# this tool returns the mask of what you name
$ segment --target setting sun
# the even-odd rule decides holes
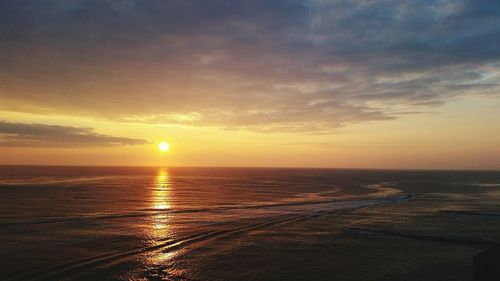
[[[161,151],[165,151],[164,152],[169,150],[170,149],[170,145],[166,142],[161,142],[158,147],[159,147],[160,152]]]

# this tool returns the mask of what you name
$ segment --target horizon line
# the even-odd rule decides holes
[[[83,165],[73,164],[0,164],[0,167],[83,167],[124,168],[223,168],[246,169],[301,169],[334,170],[371,170],[394,171],[454,171],[458,172],[463,171],[488,172],[500,172],[500,168],[487,169],[477,168],[400,168],[384,168],[362,167],[319,167],[281,166],[198,166],[180,165],[168,166],[146,165],[89,165],[81,164]]]

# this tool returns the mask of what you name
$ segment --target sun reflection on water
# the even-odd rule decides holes
[[[175,259],[186,251],[185,249],[171,246],[176,244],[179,233],[175,230],[177,215],[171,211],[175,208],[175,201],[172,196],[175,191],[168,169],[163,168],[158,170],[153,182],[150,187],[150,205],[151,215],[145,229],[145,237],[149,246],[153,246],[155,250],[149,251],[145,251],[144,255],[140,258],[143,265],[138,269],[129,273],[126,279],[131,280],[169,280],[173,279],[178,280],[177,276],[184,276],[189,275],[187,269],[175,263]]]
[[[171,204],[170,195],[171,190],[170,182],[170,178],[167,170],[163,169],[160,169],[156,177],[153,190],[153,208],[157,210],[163,210],[172,208]]]
[[[157,237],[157,238],[162,237],[169,236],[170,232],[169,223],[170,218],[170,214],[166,213],[162,213],[161,211],[166,211],[172,208],[171,197],[171,184],[169,175],[167,169],[160,169],[157,174],[154,185],[153,189],[152,200],[152,208],[156,210],[161,212],[155,215],[154,216],[152,227],[152,236]]]
[[[172,221],[172,214],[168,212],[173,208],[171,197],[172,188],[170,176],[167,169],[159,169],[152,187],[151,200],[151,208],[156,211],[152,216],[151,223],[148,232],[148,236],[151,238],[150,243],[153,245],[164,243],[165,239],[170,239],[172,235],[172,231],[171,227]],[[147,259],[149,266],[158,266],[175,255],[175,252],[157,252],[151,253]]]

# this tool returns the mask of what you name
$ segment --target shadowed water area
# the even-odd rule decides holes
[[[339,170],[329,169],[185,168],[40,167],[0,167],[0,280],[326,280],[472,280],[472,258],[481,250],[500,243],[500,172]]]

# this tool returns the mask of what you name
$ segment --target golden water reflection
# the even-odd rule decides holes
[[[164,168],[158,170],[148,190],[149,194],[149,209],[152,215],[148,218],[145,230],[145,237],[149,246],[155,247],[150,251],[145,251],[141,258],[142,265],[135,270],[130,272],[126,279],[131,280],[150,280],[150,277],[155,280],[164,280],[169,279],[169,276],[185,273],[182,269],[172,265],[172,260],[180,254],[184,250],[180,249],[170,249],[169,246],[174,239],[175,233],[174,227],[175,223],[175,215],[171,211],[174,207],[172,196],[174,189],[168,169]]]
[[[170,178],[167,170],[163,169],[160,169],[156,177],[153,190],[154,191],[153,196],[153,208],[158,210],[162,210],[169,209],[173,206],[171,206],[170,193],[171,191]]]
[[[164,238],[170,235],[170,229],[169,225],[170,219],[170,215],[167,211],[172,208],[171,196],[172,188],[169,174],[167,169],[160,169],[157,174],[152,191],[152,209],[160,212],[154,216],[152,227],[152,236],[158,238]],[[165,211],[164,214],[160,211]]]

